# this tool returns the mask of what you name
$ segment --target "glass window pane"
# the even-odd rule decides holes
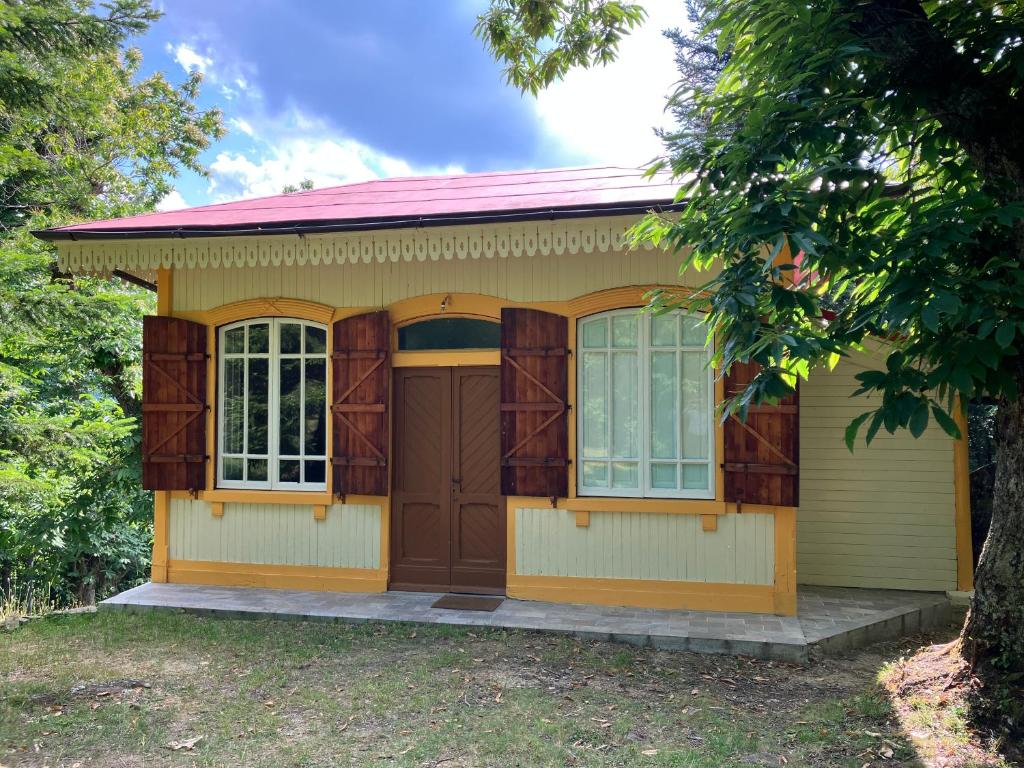
[[[677,464],[651,464],[651,487],[659,489],[673,489],[677,488]]]
[[[258,324],[250,324],[248,327],[249,331],[248,350],[251,353],[265,353],[269,352],[269,325],[264,323]]]
[[[250,454],[266,454],[268,450],[268,435],[269,375],[268,370],[269,360],[265,358],[252,358],[247,360],[248,366],[247,396],[248,404],[248,431],[246,452]]]
[[[247,481],[267,481],[267,459],[249,459],[247,462]]]
[[[682,346],[691,346],[704,347],[706,342],[707,330],[698,317],[686,315],[681,315],[680,319],[682,326]]]
[[[301,332],[302,326],[292,323],[282,323],[280,326],[280,352],[286,354],[299,353],[301,350]]]
[[[279,463],[279,481],[283,483],[300,483],[300,461],[296,460],[281,460]]]
[[[639,319],[636,314],[613,316],[611,320],[612,326],[612,346],[622,348],[635,348],[637,344],[638,323]]]
[[[640,455],[637,436],[638,406],[638,374],[637,354],[633,352],[614,352],[612,356],[612,407],[611,411],[612,425],[612,441],[611,456],[623,458],[634,458]]]
[[[612,482],[611,484],[613,488],[634,489],[638,487],[638,463],[612,462]]]
[[[281,455],[300,455],[301,416],[301,361],[297,359],[281,359],[280,364],[279,387],[279,450]]]
[[[651,342],[652,346],[677,346],[676,333],[678,322],[677,315],[673,313],[651,317]]]
[[[689,459],[707,458],[710,424],[708,381],[708,372],[704,366],[706,355],[702,352],[682,352],[682,385],[681,389],[682,411],[682,457]]]
[[[239,481],[243,480],[243,459],[239,458],[229,458],[225,457],[223,460],[223,471],[225,480],[234,480]]]
[[[586,321],[583,325],[583,347],[592,348],[607,347],[607,318],[599,318]]]
[[[244,352],[245,335],[245,326],[227,330],[224,334],[224,349],[225,353],[240,353]]]
[[[398,328],[398,350],[463,349],[497,349],[500,345],[500,323],[480,319],[451,317],[429,319]]]
[[[304,454],[309,455],[324,455],[326,451],[326,407],[326,362],[322,359],[305,360],[305,415],[304,419],[305,433]]]
[[[305,473],[304,482],[309,483],[325,483],[325,462],[322,460],[304,461],[304,471]]]
[[[704,464],[683,464],[682,469],[683,489],[708,489],[709,485],[708,480],[708,465]]]
[[[305,354],[320,354],[326,352],[326,330],[311,326],[305,326]]]
[[[223,432],[223,444],[225,453],[241,453],[245,452],[244,437],[245,358],[230,358],[224,360],[224,394],[222,408],[224,417]]]
[[[677,428],[677,389],[676,352],[651,352],[650,365],[650,440],[651,457],[656,458],[677,458],[676,432]]]
[[[583,444],[583,456],[603,458],[608,456],[608,417],[607,376],[607,354],[598,352],[585,352],[583,356],[582,394]]]
[[[608,483],[608,467],[606,463],[600,462],[585,461],[583,464],[583,485],[587,487],[607,487]]]

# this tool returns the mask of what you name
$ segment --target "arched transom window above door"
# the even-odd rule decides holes
[[[218,426],[217,487],[322,491],[326,489],[327,435],[327,329],[323,324],[288,318],[261,318],[228,324],[218,330]]]
[[[398,351],[454,350],[497,349],[500,345],[501,328],[498,322],[481,318],[461,317],[437,317],[417,321],[398,327]]]
[[[679,498],[714,498],[714,402],[712,373],[708,365],[710,353],[704,346],[706,333],[696,318],[676,312],[655,316],[628,309],[607,312],[581,319],[577,322],[577,388],[578,392],[577,435],[577,487],[580,495]]]

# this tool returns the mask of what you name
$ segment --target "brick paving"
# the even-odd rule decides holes
[[[145,610],[164,609],[240,617],[262,617],[350,622],[393,621],[507,628],[570,634],[586,639],[608,640],[661,649],[740,655],[805,663],[813,647],[832,654],[948,623],[951,605],[944,594],[809,586],[799,587],[797,618],[763,614],[662,610],[505,600],[493,613],[431,608],[440,595],[435,593],[391,592],[376,594],[335,593],[192,585],[147,583],[102,602],[101,609]]]

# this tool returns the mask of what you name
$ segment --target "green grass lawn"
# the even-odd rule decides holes
[[[104,612],[36,620],[0,637],[0,765],[99,766],[492,766],[848,766],[917,764],[914,751],[876,680],[883,664],[906,649],[891,644],[805,668],[753,660],[664,652],[529,633],[445,627],[228,620],[167,613]],[[180,745],[201,737],[190,749]]]

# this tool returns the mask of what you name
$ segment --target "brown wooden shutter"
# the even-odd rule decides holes
[[[177,318],[159,316],[148,316],[143,319],[142,481],[146,490],[203,490],[206,486],[207,372],[207,329],[204,325]]]
[[[333,424],[333,491],[338,496],[353,494],[384,496],[388,493],[388,474],[387,467],[389,423],[388,411],[390,371],[390,321],[387,310],[342,319],[333,324],[333,390],[332,404]]]
[[[501,488],[503,495],[566,497],[568,490],[568,441],[567,408],[568,322],[566,317],[536,310],[507,308],[501,311],[501,442],[502,461]]]
[[[799,480],[799,388],[795,394],[785,398],[776,405],[750,406],[745,424],[737,415],[730,415],[724,423],[725,500],[729,502],[781,506],[798,506]],[[745,389],[747,385],[756,375],[760,367],[755,363],[735,363],[725,379],[726,396],[731,397]]]

